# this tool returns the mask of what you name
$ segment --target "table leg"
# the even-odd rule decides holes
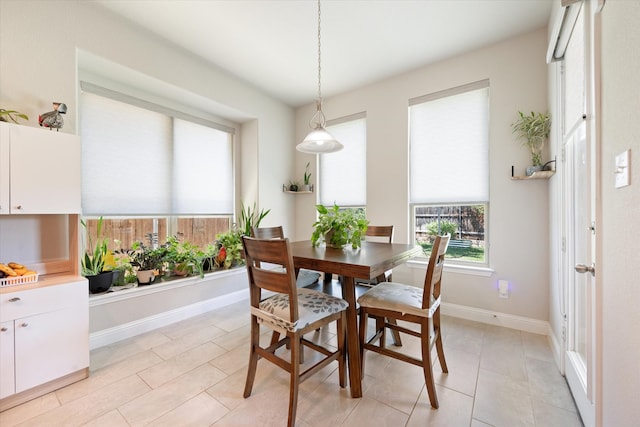
[[[361,380],[362,374],[360,356],[358,328],[354,278],[345,276],[342,282],[344,298],[349,304],[346,315],[347,319],[347,341],[348,355],[349,375],[351,394],[352,397],[357,398],[362,397],[362,389]]]

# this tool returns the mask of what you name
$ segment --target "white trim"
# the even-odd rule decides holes
[[[492,275],[495,272],[493,268],[468,265],[452,264],[448,264],[445,259],[444,271],[454,273],[488,277]],[[428,260],[413,259],[406,262],[406,265],[410,268],[414,268],[419,269],[426,270],[428,264]]]
[[[549,331],[550,326],[548,322],[514,315],[465,306],[443,302],[442,305],[442,314],[445,315],[474,321],[523,331],[543,335],[547,335]]]
[[[244,300],[248,299],[249,294],[248,288],[231,293],[172,310],[115,327],[90,334],[90,350],[104,346],[177,322]]]

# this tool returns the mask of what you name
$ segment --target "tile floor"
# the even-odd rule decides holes
[[[247,347],[249,330],[248,302],[241,302],[91,352],[91,374],[89,378],[1,413],[0,426],[172,426],[286,426],[288,394],[288,375],[265,360],[260,361],[252,395],[247,400],[242,397],[248,357]],[[362,399],[352,399],[347,388],[339,389],[335,362],[302,384],[299,397],[297,426],[437,426],[458,427],[515,426],[566,427],[582,425],[565,381],[556,368],[546,337],[443,316],[443,338],[449,373],[444,375],[436,361],[435,370],[440,409],[430,409],[421,370],[417,367],[369,352],[366,356]],[[404,338],[403,351],[418,353],[418,341],[411,337]],[[322,341],[335,338],[331,332],[323,329],[313,337]],[[306,353],[305,364],[313,360],[312,353]]]

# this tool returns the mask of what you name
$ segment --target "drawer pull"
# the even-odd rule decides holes
[[[1,333],[2,332],[5,332],[9,329],[5,327],[1,327],[3,328],[0,328]]]
[[[19,297],[15,297],[8,300],[10,302],[17,302],[21,300]]]
[[[20,325],[22,327],[27,327],[29,324],[25,322]]]

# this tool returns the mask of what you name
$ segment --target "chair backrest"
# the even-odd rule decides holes
[[[289,294],[290,322],[296,322],[299,318],[296,282],[293,259],[291,254],[289,238],[266,240],[243,236],[242,240],[245,253],[245,257],[248,274],[250,291],[250,303],[252,307],[258,308],[262,297],[262,289],[277,293]],[[270,268],[261,268],[262,263],[268,264]],[[274,265],[281,268],[273,268]]]
[[[283,226],[278,226],[274,227],[261,227],[263,228],[255,227],[251,228],[251,237],[259,239],[275,239],[280,238],[280,239],[284,238]]]
[[[440,296],[441,286],[441,279],[445,256],[448,246],[450,235],[443,236],[437,236],[433,245],[425,278],[423,298],[423,309],[429,308],[431,303],[431,294],[436,301]]]
[[[386,226],[376,226],[368,225],[365,235],[367,241],[377,241],[387,243],[392,243],[394,225]],[[370,239],[370,237],[374,237],[374,239]]]

